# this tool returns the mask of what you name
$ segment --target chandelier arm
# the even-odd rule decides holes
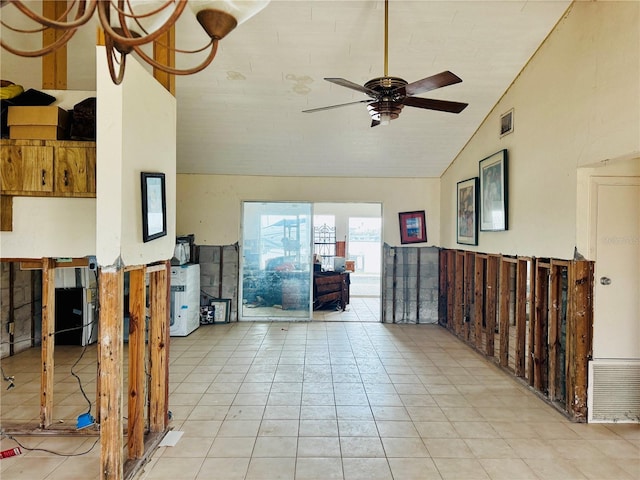
[[[124,77],[125,70],[126,64],[126,54],[120,52],[120,59],[118,63],[119,65],[118,73],[116,76],[114,60],[116,53],[113,42],[109,38],[105,42],[107,61],[109,71],[112,82],[116,85],[120,85]]]
[[[153,67],[170,74],[177,75],[190,75],[204,70],[213,60],[217,52],[218,44],[218,40],[212,38],[210,45],[211,45],[211,49],[206,59],[198,66],[183,70],[170,67],[158,62],[149,56],[138,46],[133,46],[133,50],[147,63]]]
[[[58,40],[39,50],[27,51],[16,49],[8,45],[0,37],[0,47],[15,55],[23,57],[40,57],[51,53],[61,47],[65,45],[78,29],[74,28],[66,31]]]
[[[184,10],[187,4],[187,0],[178,0],[178,4],[175,9],[167,20],[160,28],[148,35],[141,37],[134,38],[132,33],[127,27],[124,21],[125,17],[122,12],[118,13],[121,24],[120,26],[125,34],[124,36],[118,33],[112,28],[110,24],[108,11],[110,4],[109,0],[100,0],[97,7],[99,17],[101,25],[105,32],[106,36],[111,37],[116,45],[132,47],[150,43],[170,29],[176,22]]]
[[[4,21],[0,20],[0,26],[5,29],[12,31],[12,32],[29,34],[34,33],[40,33],[51,27],[43,26],[38,27],[40,28],[32,29],[20,29],[7,24]]]
[[[62,22],[48,18],[34,12],[26,6],[24,4],[22,0],[12,0],[11,2],[19,11],[32,20],[42,25],[53,28],[64,29],[76,28],[85,24],[90,20],[94,13],[98,0],[79,0],[78,8],[76,12],[76,16],[74,20],[69,22]],[[70,8],[64,13],[67,13],[72,9]],[[87,8],[87,1],[89,2]]]

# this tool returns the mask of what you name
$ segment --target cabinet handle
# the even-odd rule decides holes
[[[69,185],[68,176],[68,171],[66,170],[64,170],[64,185],[67,186]]]
[[[45,186],[46,184],[46,170],[44,169],[42,169],[42,179],[41,177],[42,182],[42,186]]]

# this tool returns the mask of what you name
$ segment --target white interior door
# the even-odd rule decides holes
[[[592,241],[595,246],[595,290],[593,355],[595,359],[640,359],[640,177],[594,177],[592,184],[592,220],[595,227]]]

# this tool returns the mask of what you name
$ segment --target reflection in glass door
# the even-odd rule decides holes
[[[242,236],[241,295],[242,300],[241,319],[245,320],[302,319],[311,319],[311,277],[312,273],[311,222],[311,203],[289,203],[243,202]]]

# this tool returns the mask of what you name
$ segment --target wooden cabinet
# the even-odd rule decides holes
[[[6,144],[3,140],[1,152],[0,177],[0,184],[3,194],[11,194],[15,192],[28,192],[32,194],[45,194],[53,191],[53,147],[34,144],[39,142],[23,142],[13,141],[12,144]]]
[[[2,195],[19,196],[53,196],[76,197],[95,197],[96,185],[95,171],[96,167],[95,142],[59,141],[27,140],[1,140],[0,173],[0,186]]]

